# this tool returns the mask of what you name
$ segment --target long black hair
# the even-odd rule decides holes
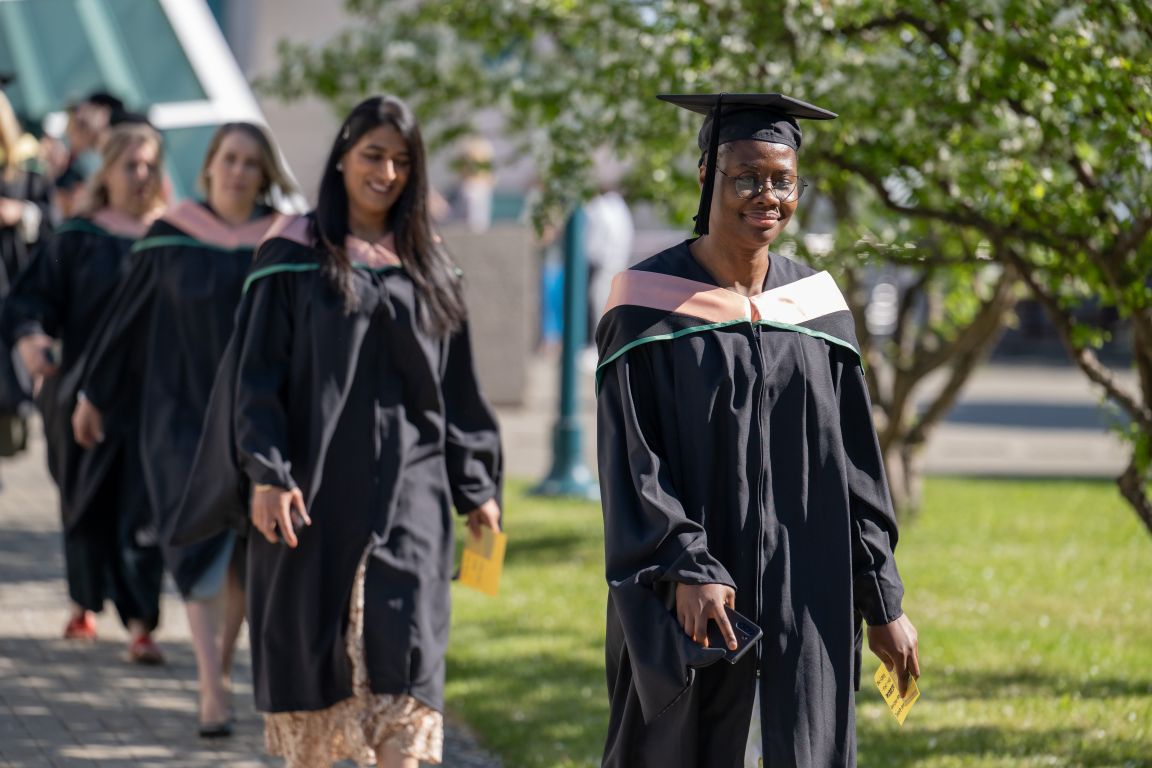
[[[410,161],[409,175],[399,197],[387,213],[386,229],[393,234],[398,257],[416,287],[421,309],[420,319],[426,331],[438,335],[448,335],[460,327],[466,315],[462,286],[456,268],[433,234],[428,209],[429,190],[425,147],[415,118],[408,106],[397,97],[385,95],[368,98],[356,106],[344,120],[324,167],[314,217],[315,235],[328,253],[325,272],[344,296],[346,308],[351,312],[357,301],[351,280],[353,267],[344,246],[349,230],[349,204],[343,176],[338,166],[345,155],[366,133],[385,125],[393,126],[406,142]]]

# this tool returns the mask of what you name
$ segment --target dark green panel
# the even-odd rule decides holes
[[[104,85],[104,76],[96,65],[92,44],[76,10],[75,0],[18,0],[11,2],[0,2],[0,64],[17,73],[17,81],[7,94],[18,111],[39,114],[61,108],[68,102]]]
[[[130,108],[140,110],[157,103],[204,100],[207,96],[194,72],[158,0],[11,0],[0,3],[0,69],[16,72],[18,80],[7,92],[17,111],[39,118],[97,89],[108,90],[123,99]]]
[[[203,100],[206,95],[179,43],[178,39],[157,0],[103,0],[118,27],[120,38],[119,44],[141,89],[143,98],[148,103]]]

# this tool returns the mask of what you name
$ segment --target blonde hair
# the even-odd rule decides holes
[[[19,170],[20,156],[19,144],[23,133],[11,104],[4,93],[0,90],[0,175],[9,178]]]
[[[252,139],[259,147],[261,171],[264,177],[256,202],[271,206],[274,202],[273,195],[274,191],[286,197],[295,193],[296,189],[282,163],[273,141],[268,132],[260,126],[249,122],[230,122],[220,126],[210,140],[197,180],[197,186],[200,192],[207,195],[209,191],[209,167],[226,137],[230,134],[236,132],[242,133]]]
[[[88,186],[86,201],[81,208],[81,213],[92,214],[110,205],[107,183],[107,175],[110,168],[127,152],[140,144],[148,142],[152,143],[157,149],[156,163],[158,176],[153,204],[157,207],[164,205],[164,195],[162,179],[163,150],[162,139],[158,131],[149,125],[142,123],[124,123],[111,128],[100,145],[101,165]]]

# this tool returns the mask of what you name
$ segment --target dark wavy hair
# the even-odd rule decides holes
[[[438,335],[448,335],[460,327],[466,315],[462,286],[456,268],[433,234],[428,207],[429,190],[425,147],[416,120],[409,107],[396,97],[386,95],[368,98],[356,106],[345,119],[338,133],[323,170],[314,217],[315,236],[328,253],[325,272],[344,296],[346,308],[350,311],[355,308],[357,300],[351,281],[353,267],[344,246],[349,230],[349,204],[343,176],[337,167],[346,154],[366,133],[385,125],[394,127],[406,142],[410,158],[410,172],[401,194],[387,214],[386,229],[393,233],[397,253],[405,270],[415,285],[420,307],[420,320],[426,331]]]

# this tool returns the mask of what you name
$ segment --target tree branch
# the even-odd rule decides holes
[[[1144,431],[1152,433],[1152,408],[1143,403],[1117,381],[1115,374],[1101,363],[1093,350],[1077,345],[1073,339],[1074,322],[1057,300],[1040,283],[1035,274],[1035,267],[1029,263],[1012,247],[1003,247],[1001,251],[1006,261],[1014,266],[1033,294],[1044,308],[1068,354],[1090,380],[1102,388],[1108,398],[1122,408]]]
[[[1014,306],[1017,300],[1013,289],[1017,279],[1014,269],[1008,268],[1002,273],[995,286],[991,297],[983,303],[974,320],[959,336],[964,341],[953,345],[949,379],[926,410],[909,430],[907,440],[911,445],[926,442],[929,434],[937,424],[952,408],[962,389],[1003,331],[1004,317]]]
[[[1116,482],[1121,494],[1134,509],[1150,534],[1152,534],[1152,503],[1148,498],[1146,481],[1141,472],[1135,456],[1133,456],[1122,474],[1118,477]]]
[[[903,365],[910,351],[907,346],[909,340],[908,328],[912,313],[916,304],[924,293],[927,285],[936,270],[926,269],[914,283],[905,290],[899,304],[896,324],[892,336],[892,340],[897,352],[893,357]]]
[[[837,30],[838,34],[852,35],[870,31],[885,30],[907,26],[914,28],[925,38],[934,45],[951,61],[955,64],[959,64],[959,57],[949,46],[946,32],[942,32],[938,27],[931,22],[906,11],[900,11],[890,15],[876,17],[855,25],[844,26]]]
[[[1112,250],[1119,258],[1124,259],[1128,254],[1138,250],[1139,246],[1152,232],[1152,211],[1146,210],[1143,215],[1133,221],[1132,225],[1124,235],[1116,241]]]
[[[949,210],[902,206],[895,201],[884,187],[882,180],[875,177],[868,169],[838,154],[825,154],[825,158],[835,166],[858,176],[876,193],[885,207],[893,211],[910,217],[936,221],[975,229],[983,232],[993,239],[1005,241],[1023,239],[1064,254],[1069,252],[1069,242],[1064,238],[1059,238],[1049,233],[1033,230],[1025,230],[1017,226],[1007,228],[966,208],[964,214]]]

